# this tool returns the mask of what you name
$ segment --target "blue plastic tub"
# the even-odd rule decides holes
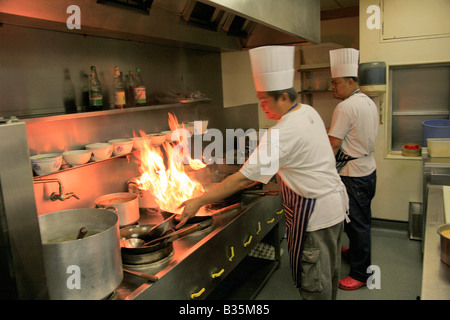
[[[427,144],[427,139],[430,138],[450,138],[450,120],[448,119],[434,119],[432,120],[427,120],[422,122],[422,123],[424,130],[424,145],[426,148]]]

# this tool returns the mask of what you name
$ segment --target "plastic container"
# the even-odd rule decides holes
[[[427,138],[428,148],[428,155],[432,157],[450,157],[450,138],[429,138],[428,140]]]
[[[386,85],[386,64],[383,62],[370,62],[368,63],[361,63],[359,66],[359,82],[360,86],[373,85]]]
[[[427,120],[422,122],[423,127],[424,131],[424,146],[427,146],[427,139],[430,138],[450,138],[450,120],[448,119],[435,119],[431,120]]]

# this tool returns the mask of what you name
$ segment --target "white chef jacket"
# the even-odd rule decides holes
[[[375,160],[372,154],[375,150],[375,142],[378,131],[378,127],[379,117],[376,105],[368,96],[363,93],[356,93],[351,96],[337,105],[333,113],[330,129],[328,135],[343,140],[341,146],[341,150],[347,155],[357,159],[348,162],[339,174],[342,176],[360,177],[370,175],[376,168]]]
[[[313,231],[333,226],[344,219],[347,211],[348,203],[347,194],[335,167],[335,160],[323,121],[318,113],[311,106],[302,104],[300,108],[284,115],[277,124],[268,130],[263,136],[258,146],[240,170],[242,174],[250,180],[268,183],[277,172],[291,190],[303,197],[316,199],[316,205],[308,224],[307,231]]]

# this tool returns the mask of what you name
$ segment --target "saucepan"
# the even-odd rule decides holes
[[[441,225],[438,229],[438,232],[440,236],[440,255],[441,261],[445,263],[446,265],[450,266],[450,224],[443,224],[445,225]]]
[[[131,178],[133,179],[128,180],[127,185],[128,183],[128,191],[137,195],[138,197],[139,207],[142,208],[157,208],[159,207],[155,199],[155,197],[153,193],[149,190],[144,190],[138,187],[137,179],[135,178]]]
[[[124,192],[119,193],[114,193],[105,195],[100,197],[95,200],[96,207],[100,208],[113,207],[117,209],[117,213],[119,217],[119,227],[130,225],[138,221],[140,216],[139,212],[139,208],[138,197],[136,194]]]

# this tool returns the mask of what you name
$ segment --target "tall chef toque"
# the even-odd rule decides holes
[[[291,46],[265,46],[249,50],[252,72],[256,91],[263,92],[288,89],[293,87],[294,77],[294,54],[295,48]]]
[[[358,50],[351,48],[342,48],[344,49],[329,50],[330,58],[331,72],[332,78],[343,77],[358,77],[359,54]]]

